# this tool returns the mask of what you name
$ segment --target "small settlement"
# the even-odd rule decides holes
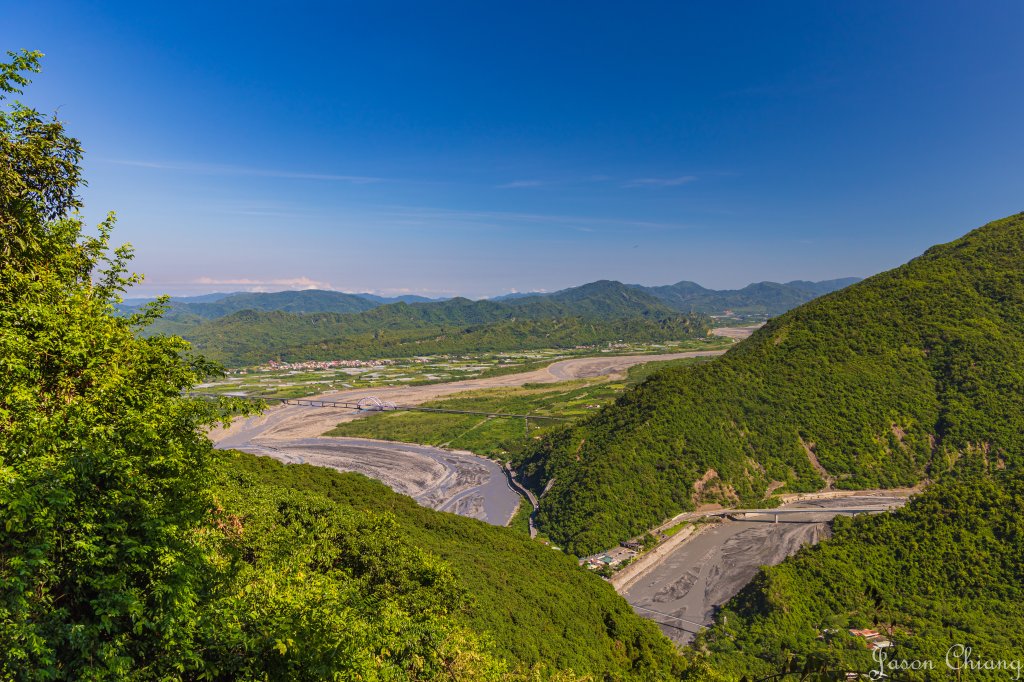
[[[638,538],[623,542],[617,547],[580,559],[580,565],[592,570],[600,570],[606,568],[618,568],[628,563],[644,549],[643,544]]]

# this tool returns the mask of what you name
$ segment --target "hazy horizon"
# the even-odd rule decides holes
[[[241,284],[235,289],[206,289],[171,291],[154,291],[150,293],[145,293],[145,287],[136,287],[125,293],[125,299],[149,299],[164,294],[181,298],[209,295],[229,295],[243,293],[274,293],[312,291],[328,291],[353,295],[367,294],[388,298],[395,298],[403,296],[421,296],[429,298],[467,298],[473,300],[482,300],[515,294],[549,294],[566,289],[576,288],[602,279],[573,284],[555,289],[516,289],[489,294],[477,295],[457,292],[449,294],[430,294],[412,290],[389,292],[368,288],[347,290],[313,285],[306,286],[299,284],[276,288]],[[763,280],[753,281],[737,287],[708,287],[699,282],[693,282],[709,290],[738,290],[750,285],[767,282],[783,284],[799,281],[819,281],[850,279],[865,279],[858,276],[829,278],[822,280],[809,280],[800,277],[781,280]],[[694,281],[681,279],[670,282],[655,283],[635,282],[622,282],[623,284],[650,287],[673,285],[683,281]],[[200,288],[205,285],[195,285]]]

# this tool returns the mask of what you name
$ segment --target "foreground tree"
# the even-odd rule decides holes
[[[391,517],[342,507],[319,495],[255,488],[211,465],[218,456],[205,434],[240,406],[189,399],[183,395],[217,368],[192,354],[180,338],[138,333],[161,314],[160,302],[131,318],[116,314],[121,293],[141,278],[127,273],[131,247],[108,248],[114,221],[111,215],[90,235],[78,213],[81,148],[57,120],[4,98],[21,92],[42,55],[24,51],[0,66],[0,275],[0,679],[150,679],[573,680],[574,676],[537,667],[515,671],[458,620],[467,598],[448,565],[407,543]]]
[[[212,448],[203,430],[221,420],[216,406],[182,399],[180,395],[212,369],[200,359],[188,355],[186,343],[172,337],[140,338],[135,332],[158,314],[157,307],[136,318],[119,318],[113,309],[119,294],[139,279],[124,270],[132,251],[127,245],[108,252],[112,215],[89,237],[78,214],[81,148],[58,121],[16,102],[0,112],[0,452],[0,669],[4,678],[14,675],[58,676],[73,671],[82,676],[118,675],[140,666],[187,666],[194,631],[195,605],[208,588],[207,551],[193,533],[212,508],[208,474]],[[0,68],[0,97],[18,92],[28,81],[24,74],[38,70],[39,53],[22,52]]]

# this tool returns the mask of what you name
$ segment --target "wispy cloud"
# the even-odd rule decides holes
[[[629,231],[638,229],[667,230],[690,229],[692,225],[680,223],[650,221],[627,218],[618,218],[491,211],[480,211],[404,206],[380,206],[376,213],[377,217],[393,224],[401,221],[407,225],[418,225],[429,228],[442,224],[449,228],[463,226],[476,228],[511,229],[529,225],[548,226],[561,226],[579,231]]]
[[[455,290],[449,289],[429,289],[402,287],[396,288],[385,288],[363,289],[358,290],[352,289],[343,289],[344,293],[358,294],[367,293],[380,296],[389,297],[394,297],[406,295],[414,295],[435,298],[442,298],[462,295]]]
[[[544,185],[543,181],[535,180],[521,180],[519,181],[514,181],[502,184],[496,186],[497,189],[508,189],[527,188],[538,187]]]
[[[188,284],[204,286],[240,286],[249,291],[258,292],[274,289],[304,290],[317,289],[333,289],[332,285],[328,282],[314,280],[306,276],[291,278],[257,279],[253,278],[213,278],[204,276],[192,280]]]
[[[626,187],[673,187],[688,184],[697,180],[697,176],[691,175],[664,178],[640,178],[629,181],[622,186]]]
[[[252,168],[240,166],[198,163],[188,163],[136,160],[110,160],[113,164],[135,167],[207,175],[280,178],[337,182],[347,182],[357,184],[380,182],[384,179],[375,177],[352,175],[300,172],[283,170]]]

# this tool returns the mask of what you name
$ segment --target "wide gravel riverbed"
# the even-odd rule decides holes
[[[508,487],[506,477],[497,463],[472,454],[413,444],[349,438],[329,438],[320,436],[341,422],[364,417],[367,412],[295,405],[278,405],[268,409],[261,415],[239,420],[229,428],[215,430],[210,434],[219,449],[232,448],[293,463],[306,463],[362,473],[383,482],[398,492],[409,495],[426,506],[483,520],[494,525],[506,525],[516,509],[520,496]],[[514,387],[529,383],[553,383],[574,379],[622,374],[630,367],[648,362],[719,355],[725,350],[692,351],[661,355],[611,356],[574,358],[556,362],[545,368],[512,375],[439,384],[346,391],[318,396],[314,399],[354,401],[359,398],[372,396],[402,405],[417,405],[427,401],[483,388]]]
[[[253,454],[270,456],[288,463],[303,463],[360,473],[379,480],[398,492],[409,496],[425,506],[482,520],[495,525],[507,525],[519,503],[519,495],[509,488],[505,474],[497,463],[470,453],[457,452],[421,445],[348,438],[307,438],[294,440],[247,441],[239,443],[221,441],[217,446],[239,449]]]
[[[704,626],[711,625],[716,609],[734,596],[754,577],[761,566],[777,564],[807,544],[817,543],[830,535],[829,521],[846,508],[900,506],[906,502],[906,496],[880,493],[800,502],[782,506],[786,509],[808,509],[806,514],[781,515],[778,524],[770,515],[758,515],[748,519],[715,523],[681,545],[639,577],[629,583],[623,595],[639,614],[658,623],[665,634],[678,643],[685,644]]]

